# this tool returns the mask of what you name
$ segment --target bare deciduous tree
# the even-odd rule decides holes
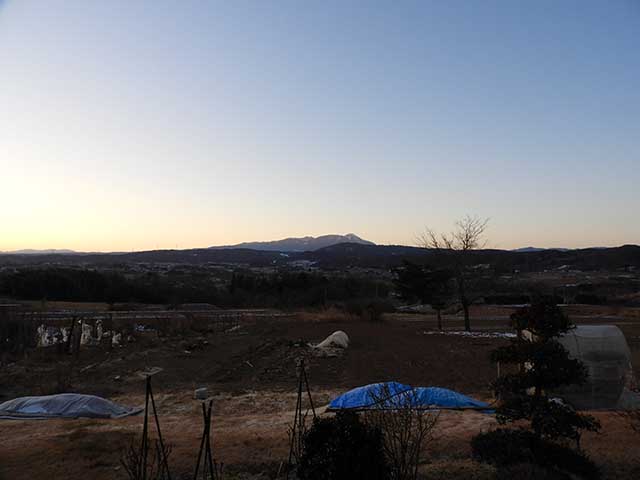
[[[121,452],[120,462],[129,480],[166,480],[170,477],[168,475],[167,460],[173,448],[169,445],[162,445],[157,439],[154,443],[153,449],[147,442],[145,449],[140,447],[141,442],[139,437],[133,437],[130,444]]]
[[[454,230],[448,234],[436,232],[427,227],[423,234],[418,237],[418,244],[423,248],[439,250],[452,256],[452,269],[455,277],[458,297],[464,313],[465,330],[470,331],[469,307],[473,300],[469,293],[469,285],[472,275],[469,255],[471,251],[484,248],[487,244],[484,235],[488,225],[489,219],[482,219],[477,216],[466,215],[465,217],[457,221]]]
[[[414,480],[418,478],[418,467],[423,459],[426,445],[431,438],[439,416],[438,412],[419,407],[418,397],[413,389],[394,395],[386,384],[379,391],[371,394],[372,401],[377,407],[366,411],[364,417],[366,423],[377,427],[382,431],[385,455],[390,466],[390,475],[392,480]]]

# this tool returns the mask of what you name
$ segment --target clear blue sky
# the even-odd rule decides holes
[[[304,235],[353,232],[379,243],[412,243],[425,226],[448,231],[455,219],[468,213],[491,217],[488,244],[495,247],[615,245],[640,242],[640,1],[386,1],[382,2],[324,1],[142,1],[0,0],[0,250],[27,248],[72,248],[80,250],[120,250],[203,246]]]

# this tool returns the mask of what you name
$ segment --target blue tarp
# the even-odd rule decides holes
[[[350,409],[393,408],[401,407],[403,403],[409,401],[417,408],[452,409],[475,409],[482,410],[490,408],[488,404],[448,389],[437,387],[414,387],[394,382],[386,382],[367,385],[350,390],[331,401],[329,405],[329,410]]]
[[[414,390],[415,394],[415,398],[419,406],[432,406],[444,408],[454,408],[458,409],[462,408],[481,409],[490,407],[486,402],[479,401],[449,389],[437,387],[416,387]]]
[[[342,409],[365,408],[372,407],[376,402],[382,398],[383,392],[386,396],[398,398],[404,392],[410,391],[412,387],[408,385],[401,384],[397,382],[387,382],[371,384],[353,389],[347,392],[330,402],[329,409]]]

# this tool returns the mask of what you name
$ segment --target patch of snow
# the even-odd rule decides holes
[[[478,331],[423,331],[422,334],[425,335],[434,335],[457,336],[477,338],[515,338],[517,334],[510,332],[500,332]]]

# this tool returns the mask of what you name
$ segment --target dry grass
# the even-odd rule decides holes
[[[298,321],[307,322],[319,323],[332,322],[346,322],[353,321],[354,317],[343,311],[334,307],[330,307],[322,310],[304,311],[297,314]]]
[[[53,301],[31,301],[27,302],[24,302],[28,307],[34,311],[72,310],[73,311],[105,311],[109,310],[109,304],[101,302],[75,302]]]
[[[495,479],[496,472],[495,468],[489,465],[475,462],[470,459],[459,460],[461,459],[449,460],[443,459],[422,466],[419,470],[421,475],[425,478],[432,480],[491,480]]]

